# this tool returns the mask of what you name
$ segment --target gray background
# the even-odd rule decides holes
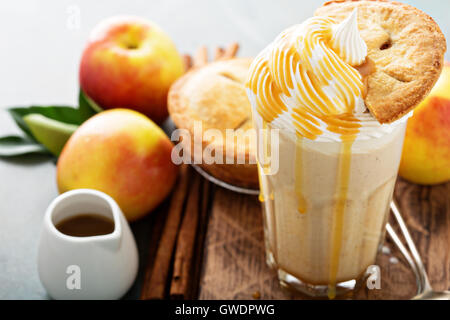
[[[97,22],[106,17],[119,14],[139,15],[157,22],[174,40],[181,53],[192,53],[199,45],[223,45],[237,40],[241,45],[240,54],[246,56],[255,55],[282,30],[309,17],[323,1],[287,0],[280,1],[242,0],[172,0],[132,1],[44,0],[12,1],[2,0],[0,6],[0,136],[20,132],[2,108],[10,106],[57,104],[76,105],[78,89],[78,63],[89,32]],[[41,157],[28,157],[8,161],[0,159],[0,299],[44,299],[48,298],[38,278],[36,264],[37,245],[41,224],[46,207],[57,194],[54,163]],[[450,21],[448,17],[450,2],[439,0],[411,0],[404,1],[424,10],[438,22],[446,36],[450,36]],[[148,235],[145,231],[148,220],[144,220],[132,225],[144,263]],[[80,9],[80,28],[70,28],[70,14]],[[140,290],[138,281],[126,297],[135,298]]]

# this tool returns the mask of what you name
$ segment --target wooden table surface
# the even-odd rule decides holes
[[[284,290],[280,287],[275,273],[268,268],[265,261],[261,207],[257,197],[238,194],[213,185],[211,195],[211,201],[202,261],[197,267],[202,269],[198,286],[198,299],[301,299],[306,297]],[[450,183],[431,187],[423,187],[411,184],[400,179],[396,185],[395,195],[402,213],[426,266],[432,286],[437,290],[446,290],[450,288]],[[381,290],[368,290],[365,286],[354,295],[353,299],[409,299],[416,293],[415,277],[408,265],[392,242],[386,239],[385,246],[390,249],[379,255],[376,263],[381,269]]]

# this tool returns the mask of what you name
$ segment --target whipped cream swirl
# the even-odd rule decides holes
[[[331,46],[335,52],[337,52],[343,59],[347,63],[353,66],[358,66],[364,63],[366,59],[368,50],[367,46],[363,39],[362,39],[358,29],[357,10],[355,9],[349,17],[340,24],[332,27],[333,31],[333,35],[331,41]]]
[[[340,24],[328,17],[314,17],[307,20],[302,24],[294,26],[284,31],[264,50],[257,56],[251,66],[247,83],[247,92],[255,113],[259,114],[263,120],[276,127],[292,131],[303,137],[313,140],[338,141],[348,139],[378,137],[385,131],[393,131],[392,125],[380,125],[366,109],[363,98],[364,86],[362,77],[355,67],[363,64],[367,57],[367,45],[361,37],[358,29],[357,14],[356,10]]]

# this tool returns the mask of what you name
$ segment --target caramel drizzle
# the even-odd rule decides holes
[[[343,234],[344,221],[346,200],[347,200],[349,184],[351,164],[351,149],[355,138],[343,141],[341,148],[341,152],[338,166],[337,187],[338,185],[337,194],[337,202],[334,208],[333,224],[332,231],[331,255],[330,264],[330,281],[329,285],[328,296],[330,299],[334,299],[336,295],[336,281],[338,272],[341,250]]]
[[[307,210],[307,202],[304,196],[303,191],[303,156],[302,158],[303,150],[302,152],[303,138],[299,135],[296,143],[295,170],[295,187],[297,202],[297,211],[301,214],[306,214]]]
[[[271,170],[271,155],[269,155],[269,150],[271,150],[271,146],[270,137],[271,133],[267,122],[264,119],[262,122],[263,128],[262,137],[263,141],[262,143],[263,147],[262,154],[262,159],[258,159],[257,164],[258,168],[259,180],[260,191],[259,196],[259,201],[264,202],[268,200],[265,196],[265,192],[263,188],[262,179],[261,180],[262,175],[266,176],[270,174]],[[269,190],[270,194],[269,199],[273,200],[273,191]]]
[[[362,96],[364,89],[363,78],[357,70],[346,63],[328,46],[332,36],[332,26],[335,22],[332,18],[318,18],[309,19],[309,25],[305,27],[305,33],[297,36],[294,29],[290,29],[277,39],[272,47],[256,58],[252,66],[247,86],[255,95],[257,102],[257,111],[266,122],[270,123],[285,112],[290,112],[294,120],[294,125],[297,133],[306,138],[314,140],[323,133],[318,120],[324,121],[329,131],[342,135],[352,135],[358,132],[359,125],[356,117],[350,116],[356,105],[356,97]],[[326,88],[330,86],[335,89],[336,96],[331,98],[327,95]],[[294,99],[296,107],[288,110],[286,99]],[[317,52],[323,53],[320,57]]]
[[[259,161],[257,161],[258,172],[259,180],[259,193],[258,200],[262,203],[264,203],[266,200],[264,194],[265,192],[263,187],[262,178],[262,169],[260,165]]]

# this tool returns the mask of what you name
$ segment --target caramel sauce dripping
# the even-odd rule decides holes
[[[295,189],[297,200],[297,209],[300,214],[306,214],[307,210],[307,203],[305,198],[303,194],[303,167],[302,154],[303,138],[298,134],[296,144],[296,153],[295,160],[296,158],[295,169]]]
[[[270,130],[267,122],[263,119],[263,130],[262,134],[263,144],[262,142],[263,148],[262,157],[261,161],[257,161],[260,187],[259,200],[260,202],[264,202],[268,199],[265,199],[265,194],[262,183],[262,179],[261,175],[266,175],[270,174],[271,167],[270,161],[269,151],[271,148],[269,136],[270,134]],[[273,193],[271,197],[273,198]]]
[[[258,199],[261,203],[264,203],[266,200],[264,195],[264,191],[262,181],[261,170],[262,170],[260,165],[258,161],[257,162],[258,171],[259,181],[259,187],[260,189]]]
[[[332,131],[341,131],[342,135],[342,141],[341,152],[339,160],[338,175],[337,203],[334,209],[334,214],[332,244],[332,255],[330,263],[330,282],[328,290],[328,295],[329,299],[334,299],[336,296],[336,281],[339,264],[339,258],[341,251],[343,233],[345,209],[345,204],[348,194],[351,164],[351,151],[353,144],[356,139],[356,135],[359,131],[353,132],[337,128],[328,128]],[[365,99],[368,89],[368,77],[375,72],[375,64],[371,59],[367,58],[363,64],[354,68],[360,73],[364,85],[363,96]],[[347,120],[354,124],[353,128],[358,128],[357,119],[351,114],[339,116],[340,120]]]
[[[336,295],[336,281],[339,265],[339,260],[341,252],[343,233],[345,211],[345,207],[348,194],[351,162],[351,149],[356,136],[351,136],[353,137],[343,141],[341,148],[341,153],[339,159],[337,181],[337,202],[334,208],[334,212],[332,232],[332,253],[330,261],[330,281],[328,295],[329,299],[334,299]]]
[[[271,142],[269,138],[270,134],[271,134],[270,130],[266,121],[263,121],[263,155],[264,159],[263,160],[263,164],[262,169],[263,167],[263,172],[265,175],[269,175],[271,170],[271,166],[270,159],[269,151],[271,148]]]

